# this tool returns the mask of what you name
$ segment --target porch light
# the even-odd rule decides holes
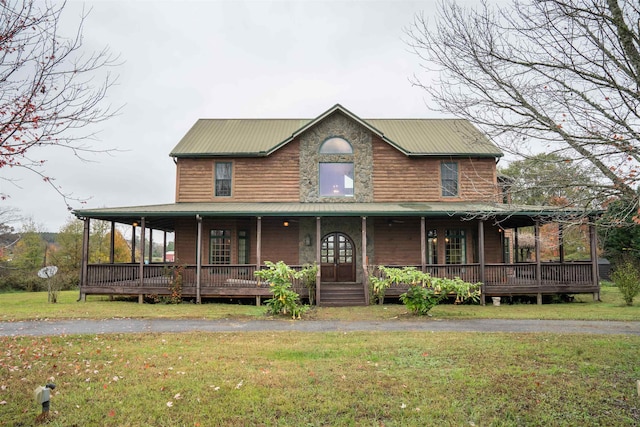
[[[289,225],[289,221],[288,220],[284,220],[283,222],[283,226],[286,227],[290,226]]]
[[[310,234],[306,234],[303,240],[305,246],[311,246],[312,242],[312,239]]]
[[[133,222],[132,225],[133,227],[137,227],[138,225],[138,223],[137,222]]]

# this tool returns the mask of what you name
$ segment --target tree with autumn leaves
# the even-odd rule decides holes
[[[576,169],[593,173],[592,179],[567,181],[558,176],[550,176],[547,184],[566,189],[568,181],[573,190],[563,205],[590,209],[606,207],[613,200],[625,200],[625,208],[608,217],[608,227],[634,220],[640,222],[637,188],[640,180],[640,5],[636,0],[515,0],[509,5],[493,5],[486,1],[471,7],[460,6],[454,2],[441,2],[437,16],[432,21],[423,15],[417,15],[413,24],[407,31],[408,43],[420,58],[427,72],[413,81],[429,93],[434,109],[470,120],[484,130],[504,151],[518,159],[526,159],[540,153],[558,156]]]
[[[54,265],[58,267],[56,278],[63,288],[74,288],[78,283],[82,259],[83,243],[83,221],[71,217],[55,236],[55,241],[46,242],[37,225],[27,220],[18,234],[19,238],[12,246],[9,261],[5,261],[0,279],[0,289],[33,290],[38,290],[38,284],[42,282],[37,276],[38,270],[47,265]],[[93,221],[90,232],[89,262],[94,263],[106,263],[110,262],[111,238],[111,230],[110,223],[99,221]],[[114,236],[114,261],[118,263],[126,263],[131,261],[131,247],[120,230],[116,228]]]
[[[89,143],[95,136],[95,130],[90,126],[112,117],[115,112],[104,102],[107,91],[114,83],[107,69],[116,64],[116,60],[107,49],[87,53],[82,50],[82,31],[85,15],[81,17],[77,31],[73,34],[62,34],[60,22],[65,8],[65,2],[26,0],[7,0],[0,2],[0,168],[3,179],[11,181],[10,168],[23,168],[37,174],[68,202],[70,196],[54,183],[54,178],[46,173],[47,149],[52,148],[68,150],[70,157],[82,157],[86,153],[99,151]],[[10,196],[6,193],[0,195],[3,200]]]

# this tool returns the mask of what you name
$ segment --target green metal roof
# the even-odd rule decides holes
[[[356,121],[407,155],[416,156],[432,155],[500,157],[504,154],[467,120],[455,119],[361,119],[340,105],[336,105],[314,119],[199,119],[169,154],[174,157],[239,156],[264,156],[274,151],[328,116],[338,111]]]
[[[508,220],[512,225],[524,221],[531,225],[531,218],[547,217],[583,213],[583,211],[554,208],[549,206],[521,206],[475,202],[392,203],[261,203],[257,202],[249,203],[206,203],[180,203],[111,208],[85,209],[73,210],[74,215],[81,218],[90,218],[125,223],[139,222],[142,216],[155,227],[162,229],[172,229],[174,221],[178,218],[193,217],[197,215],[204,217],[298,217],[362,216],[407,217],[411,216],[438,217],[492,217],[503,220]]]

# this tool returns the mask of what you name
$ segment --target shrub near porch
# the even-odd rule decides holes
[[[378,268],[383,277],[374,276],[370,278],[373,297],[381,304],[384,299],[386,290],[392,286],[409,286],[408,291],[400,295],[401,302],[414,314],[427,315],[431,309],[450,296],[455,296],[455,303],[461,303],[466,300],[479,301],[481,283],[474,284],[463,281],[459,277],[449,278],[433,278],[430,274],[419,271],[414,267],[397,268],[380,266]]]

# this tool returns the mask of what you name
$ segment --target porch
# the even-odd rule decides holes
[[[283,261],[291,266],[314,262],[320,267],[316,280],[315,302],[321,305],[328,301],[340,302],[337,293],[349,290],[349,298],[341,305],[369,304],[369,276],[376,273],[378,265],[401,267],[413,266],[436,277],[459,278],[472,283],[481,282],[483,299],[493,296],[534,295],[542,303],[542,295],[590,293],[597,299],[599,290],[595,227],[589,223],[587,261],[565,261],[562,227],[558,236],[559,260],[542,261],[539,242],[541,223],[554,221],[554,210],[516,210],[507,206],[432,203],[427,204],[355,203],[311,204],[307,203],[226,203],[196,204],[182,203],[138,208],[105,209],[75,212],[85,220],[84,246],[80,298],[92,294],[119,295],[137,295],[142,303],[144,295],[168,295],[172,266],[182,268],[182,296],[200,302],[202,298],[255,298],[257,304],[270,296],[268,284],[259,282],[254,273],[265,261]],[[131,263],[113,263],[113,248],[109,264],[88,263],[90,219],[112,221],[112,232],[116,222],[132,226]],[[176,237],[176,263],[156,262],[142,248],[136,255],[135,240],[139,230],[140,241],[153,242],[153,229],[165,232],[172,232]],[[535,245],[530,258],[518,256],[518,228],[533,227]],[[304,298],[309,291],[300,283],[294,283],[294,289]],[[389,289],[387,296],[398,297],[407,287]],[[574,214],[562,210],[563,217]]]
[[[429,265],[424,269],[433,277],[458,277],[472,283],[483,282],[483,297],[527,295],[538,296],[539,301],[543,295],[593,293],[596,298],[599,291],[591,261],[563,263],[555,262],[496,264],[487,264],[483,267],[479,264],[437,265]],[[254,276],[257,265],[201,265],[186,265],[181,267],[182,283],[182,296],[186,298],[227,298],[254,298],[259,305],[262,299],[271,297],[268,283],[262,282]],[[116,295],[137,295],[141,298],[145,295],[169,295],[174,264],[145,264],[141,269],[139,264],[89,264],[87,271],[87,282],[83,289],[83,294]],[[397,297],[406,290],[408,286],[395,286],[387,290],[387,297]],[[306,299],[308,295],[308,289],[299,281],[294,281],[293,286],[294,290]],[[324,300],[322,278],[321,277],[316,290],[316,298],[320,301]],[[360,285],[363,298],[368,291],[364,285]],[[369,266],[374,275],[378,266]],[[292,266],[297,270],[302,266]]]

